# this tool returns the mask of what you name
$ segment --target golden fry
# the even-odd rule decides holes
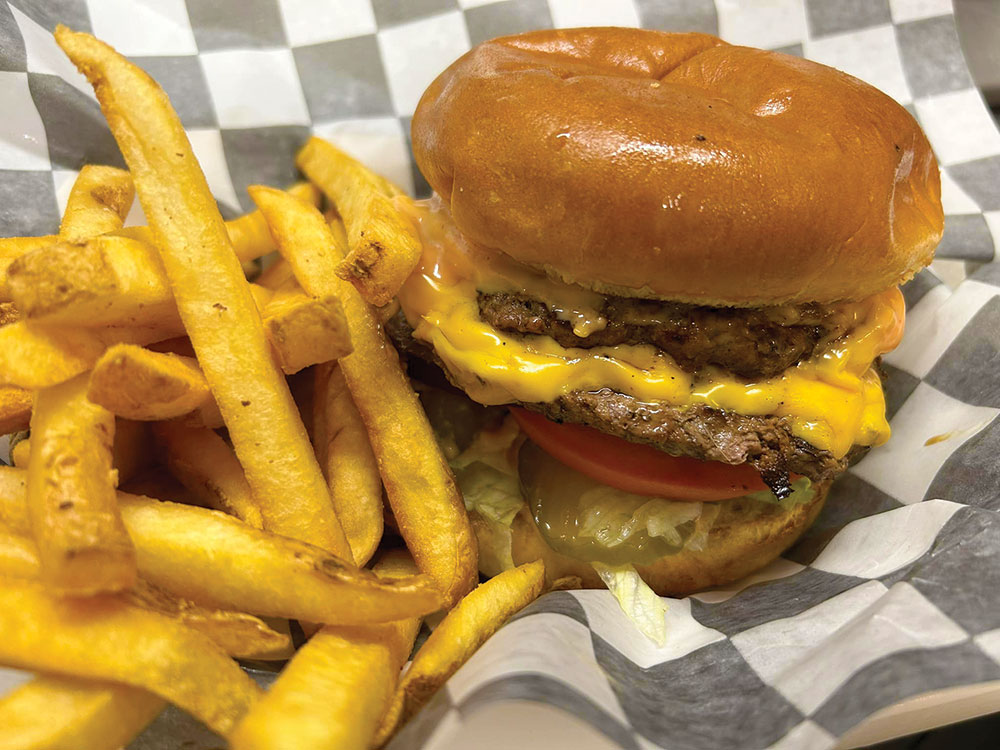
[[[157,326],[136,328],[90,328],[86,329],[58,326],[40,326],[23,320],[0,327],[0,383],[36,390],[61,383],[91,369],[107,348],[115,343],[129,343],[142,345],[174,337],[179,331]]]
[[[118,475],[118,485],[126,484],[137,474],[149,467],[152,460],[152,440],[146,423],[117,419],[115,423],[114,440],[112,451],[112,465]],[[28,436],[15,444],[10,452],[15,467],[27,469],[30,460],[31,440]]]
[[[327,363],[316,367],[314,415],[318,409],[323,411],[315,423],[322,426],[315,430],[314,441],[329,484],[334,505],[357,563],[361,566],[372,557],[382,537],[383,529],[382,484],[377,465],[364,424],[348,389],[341,369],[334,363]]]
[[[31,523],[29,519],[27,507],[27,471],[19,469],[0,465],[0,530],[15,534],[20,537],[31,538]]]
[[[253,528],[221,512],[118,492],[118,501],[126,527],[136,546],[139,574],[147,581],[200,604],[260,615],[334,624],[357,625],[396,620],[423,615],[440,609],[443,601],[431,578],[422,575],[391,583],[383,582],[368,571],[359,569],[314,546]],[[29,534],[25,498],[25,471],[0,465],[0,522],[17,535]]]
[[[311,295],[337,295],[342,302],[355,351],[338,361],[351,395],[364,422],[394,516],[420,570],[430,575],[439,584],[449,607],[471,589],[477,579],[477,550],[468,517],[450,469],[438,446],[430,426],[396,354],[371,310],[353,287],[337,278],[333,272],[344,250],[318,210],[273,189],[250,186],[249,192],[267,219],[282,255],[288,259],[301,286]]]
[[[65,242],[50,244],[39,250],[22,255],[10,263],[7,286],[10,298],[16,301],[27,317],[51,324],[67,324],[87,326],[139,326],[153,324],[170,325],[178,331],[182,330],[176,304],[150,230],[146,227],[128,227],[108,236],[94,237],[81,246]],[[239,246],[236,250],[238,256],[250,260],[275,249],[265,222],[257,211],[226,223],[228,233]],[[288,191],[315,201],[318,191],[307,183],[299,183]]]
[[[289,636],[275,631],[257,617],[245,613],[202,606],[173,594],[140,579],[127,596],[130,603],[170,617],[207,636],[229,655],[235,658],[267,660],[292,656],[292,644]]]
[[[127,589],[134,584],[136,573],[135,553],[118,511],[115,490],[116,477],[112,467],[112,449],[115,427],[114,416],[106,410],[88,401],[86,375],[38,392],[31,421],[32,444],[28,468],[28,506],[33,534],[38,546],[44,580],[59,591],[80,594]]]
[[[290,637],[274,630],[258,618],[245,613],[201,606],[150,584],[139,578],[132,589],[121,594],[125,601],[172,618],[206,635],[229,655],[235,658],[269,659],[289,657],[292,650]],[[0,526],[0,578],[41,579],[41,568],[36,545],[29,539],[9,533]]]
[[[8,579],[0,589],[0,663],[19,668],[123,683],[151,691],[184,709],[224,737],[262,693],[252,679],[204,635],[162,615],[124,603],[116,596],[60,597],[44,592],[37,584]]]
[[[215,402],[201,369],[193,358],[151,351],[138,346],[123,344],[110,347],[95,364],[89,379],[88,398],[117,415],[132,420],[156,421],[171,419],[195,412],[211,415],[218,414]]]
[[[5,524],[0,523],[0,578],[11,577],[32,580],[41,579],[41,565],[38,558],[37,546],[30,538],[13,533]]]
[[[151,231],[146,227],[130,227],[113,235],[95,237],[82,246],[57,241],[33,252],[24,253],[11,260],[7,273],[7,292],[28,317],[51,324],[67,324],[89,326],[139,326],[155,323],[181,329],[178,313],[158,252],[153,245]],[[259,212],[254,212],[227,224],[231,235],[236,233],[252,258],[257,251],[270,252],[274,250],[273,241]],[[317,190],[307,183],[300,183],[288,192],[311,197]],[[265,238],[268,247],[259,246]],[[247,239],[262,234],[262,239]]]
[[[351,551],[333,509],[326,484],[280,368],[274,364],[254,301],[216,205],[179,120],[162,90],[149,76],[105,44],[88,35],[57,27],[55,40],[90,81],[134,179],[139,198],[154,236],[179,310],[205,376],[212,389],[248,481],[260,505],[267,529],[311,542],[348,558]]]
[[[56,235],[47,235],[38,237],[22,237],[0,238],[0,300],[6,301],[10,300],[7,282],[7,270],[12,263],[26,253],[55,244],[61,239]]]
[[[0,434],[4,435],[28,429],[32,405],[32,395],[30,391],[11,385],[0,386]]]
[[[13,237],[0,238],[0,261],[11,261],[27,253],[59,242],[61,238],[57,235],[42,235],[44,236]]]
[[[230,746],[236,750],[269,750],[309,748],[313,750],[367,750],[394,689],[400,670],[408,655],[420,625],[419,617],[381,625],[348,628],[327,626],[314,635],[295,655],[266,694],[243,719],[230,736]],[[392,559],[386,566],[376,565],[375,572],[383,576],[410,575],[417,569],[412,563]]]
[[[140,498],[130,497],[121,500],[123,518],[137,546],[139,569],[145,579],[189,599],[223,608],[291,619],[350,625],[382,622],[425,614],[441,607],[441,600],[430,579],[418,577],[392,585],[381,583],[367,571],[361,571],[323,551],[307,544],[254,529],[231,517],[215,511]]]
[[[11,461],[16,468],[27,469],[30,458],[30,438],[25,438],[15,444],[11,449]]]
[[[147,243],[126,237],[113,235],[96,237],[79,246],[63,242],[26,254],[12,263],[7,270],[7,282],[10,296],[25,317],[51,324],[63,324],[81,326],[121,326],[168,325],[178,332],[183,330],[174,300],[156,249]]]
[[[418,263],[421,252],[421,245],[410,223],[400,215],[391,198],[394,193],[389,183],[328,142],[313,136],[297,155],[296,164],[334,203],[347,229],[350,252],[338,267],[338,275],[354,284],[365,300],[375,305],[384,305],[391,300]]]
[[[0,302],[0,327],[16,322],[22,319],[20,312],[12,302]]]
[[[349,353],[352,348],[342,306],[337,297],[327,296],[320,298],[307,295],[300,288],[278,290],[262,310],[263,324],[275,356],[285,374],[292,374],[312,365],[337,359]]]
[[[232,515],[257,529],[263,528],[262,516],[236,456],[219,435],[210,429],[189,427],[177,423],[163,422],[155,426],[154,430],[161,445],[165,448],[167,465],[174,476],[205,505]]]
[[[543,593],[545,586],[545,569],[542,561],[534,561],[503,572],[481,584],[457,604],[433,631],[418,651],[396,690],[391,708],[386,714],[374,743],[381,746],[399,725],[413,715],[482,644],[512,616]]]
[[[276,250],[267,226],[258,212],[254,211],[247,214],[225,222],[225,227],[234,251],[241,263],[247,263]],[[287,193],[319,207],[322,196],[319,190],[309,182],[299,182],[288,188]],[[150,245],[155,245],[154,234],[148,226],[131,226],[119,230],[116,234],[145,242]],[[5,240],[0,239],[0,264],[4,256],[2,244]],[[33,238],[14,238],[18,239],[35,239]]]
[[[117,750],[127,745],[162,711],[166,704],[163,699],[145,690],[124,685],[53,676],[40,676],[0,697],[0,750]]]
[[[276,248],[266,223],[258,211],[253,211],[245,215],[226,222],[226,229],[235,252],[240,261],[245,263],[273,252]],[[321,192],[309,182],[299,182],[286,189],[289,194],[317,206],[321,203]]]
[[[294,273],[291,267],[283,258],[279,257],[266,268],[265,268],[256,280],[256,284],[268,289],[275,291],[283,286],[288,282],[294,280]],[[256,213],[262,216],[258,210]]]
[[[71,190],[59,231],[60,237],[70,243],[82,243],[92,238],[121,228],[134,198],[134,188],[130,175],[125,171],[111,166],[85,165],[81,170]]]

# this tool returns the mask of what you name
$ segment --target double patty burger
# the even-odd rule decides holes
[[[905,309],[898,286],[930,261],[943,227],[938,168],[927,140],[912,117],[888,95],[831,68],[785,55],[726,44],[713,36],[609,28],[546,31],[502,38],[479,45],[447,69],[424,93],[411,125],[415,159],[437,196],[411,208],[425,246],[422,264],[399,293],[400,311],[388,328],[403,351],[439,366],[451,384],[479,404],[510,408],[478,411],[425,388],[432,418],[442,411],[473,413],[476,430],[437,419],[477,526],[485,573],[542,556],[552,576],[578,575],[584,585],[601,585],[597,571],[629,565],[659,594],[679,595],[739,578],[781,554],[817,516],[832,481],[852,460],[890,437],[877,358],[898,345]]]

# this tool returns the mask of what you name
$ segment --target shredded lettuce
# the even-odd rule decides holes
[[[516,463],[517,448],[521,438],[516,422],[509,415],[497,429],[479,431],[468,448],[449,462],[463,495],[467,509],[477,511],[485,518],[494,522],[509,526],[524,503],[519,485]]]
[[[493,467],[498,471],[517,476],[517,450],[524,438],[515,420],[508,414],[497,428],[479,430],[466,449],[449,461],[453,469],[461,469],[475,462],[479,462]]]
[[[693,532],[686,542],[685,547],[690,550],[695,551],[703,551],[707,546],[710,532],[722,510],[720,503],[701,503],[702,509],[695,523],[695,527]]]
[[[593,561],[593,566],[626,615],[632,620],[641,632],[660,647],[665,645],[667,632],[665,616],[667,605],[642,579],[632,565],[610,566]]]
[[[468,447],[449,462],[453,470],[467,510],[476,512],[479,517],[476,533],[480,540],[480,569],[488,575],[494,575],[513,567],[511,524],[525,503],[519,485],[516,464],[517,449],[522,439],[519,428],[510,416],[498,428],[479,432]]]
[[[658,498],[647,498],[622,491],[608,486],[598,485],[584,492],[579,499],[580,517],[579,536],[593,539],[604,547],[614,548],[629,540],[637,532],[644,533],[651,538],[661,538],[672,546],[680,547],[685,543],[679,527],[698,519],[702,512],[702,503],[670,501]]]
[[[455,476],[465,501],[466,508],[471,511],[475,510],[483,517],[494,522],[509,526],[524,503],[519,487],[517,477],[504,473],[485,463],[477,461],[455,471]]]

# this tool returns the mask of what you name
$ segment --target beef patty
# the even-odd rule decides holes
[[[603,329],[582,337],[575,334],[571,323],[562,319],[543,302],[519,294],[479,292],[479,308],[482,319],[501,331],[550,336],[565,348],[588,348],[629,344],[650,344],[669,354],[683,370],[694,372],[706,365],[716,365],[745,378],[764,378],[774,376],[811,355],[819,347],[844,335],[848,329],[847,316],[837,315],[835,309],[815,304],[762,308],[721,308],[633,298],[607,297],[600,312],[608,323]]]
[[[831,479],[846,469],[847,464],[868,450],[858,445],[844,458],[837,459],[828,451],[818,449],[791,434],[788,418],[772,416],[749,416],[699,405],[680,407],[642,402],[631,396],[607,389],[593,392],[575,391],[548,403],[526,403],[522,405],[557,421],[583,424],[636,443],[647,444],[672,455],[681,455],[733,464],[749,463],[759,471],[765,483],[781,498],[789,493],[789,472],[803,475],[817,482]],[[413,330],[400,312],[386,324],[386,329],[401,353],[435,364],[447,375],[447,371],[429,345],[413,337]]]
[[[749,416],[699,405],[678,407],[640,402],[631,396],[606,389],[594,392],[577,391],[557,398],[554,402],[523,405],[556,421],[584,424],[632,442],[650,445],[669,454],[733,464],[748,463],[759,471],[764,482],[780,499],[790,494],[789,473],[801,474],[816,482],[832,479],[845,470],[850,462],[867,452],[867,448],[857,445],[845,458],[837,459],[830,452],[818,449],[791,434],[787,418],[771,416]]]

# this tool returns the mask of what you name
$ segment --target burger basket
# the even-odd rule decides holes
[[[158,80],[173,100],[226,219],[253,208],[244,188],[253,183],[284,185],[295,180],[294,154],[311,132],[329,139],[419,197],[429,190],[410,160],[409,121],[424,86],[471,45],[498,35],[551,26],[615,25],[710,32],[734,43],[778,50],[838,67],[884,90],[917,117],[940,161],[946,225],[935,263],[906,285],[907,333],[901,346],[883,359],[893,438],[853,467],[836,483],[819,522],[783,558],[739,584],[668,602],[668,642],[661,649],[640,635],[605,591],[559,591],[544,596],[502,628],[390,744],[394,749],[467,747],[704,748],[826,748],[854,746],[1000,709],[1000,296],[1000,135],[968,71],[948,0],[847,3],[831,0],[605,0],[420,0],[187,0],[0,0],[0,236],[53,233],[77,170],[85,163],[124,165],[90,90],[55,45],[51,33],[57,23],[92,32],[135,60]],[[221,740],[171,708],[131,745],[132,749],[217,747]],[[24,678],[18,672],[0,669],[0,693]]]

